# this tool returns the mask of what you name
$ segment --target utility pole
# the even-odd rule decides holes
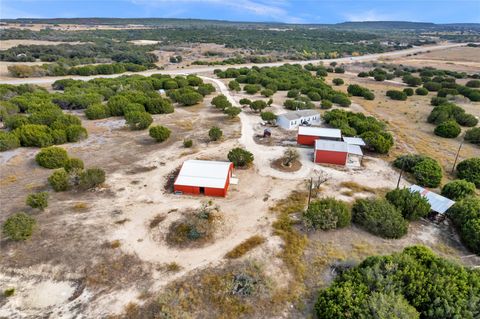
[[[311,198],[312,189],[313,185],[313,178],[311,177],[310,181],[309,190],[309,194],[308,198],[307,209],[308,209],[310,204]]]
[[[396,188],[398,189],[404,169],[405,164],[405,160],[403,160],[401,169],[398,179]]]
[[[464,142],[464,140],[463,138],[458,149],[454,162],[452,169],[452,172],[450,173],[454,174],[454,172],[456,165],[459,155],[459,154]]]

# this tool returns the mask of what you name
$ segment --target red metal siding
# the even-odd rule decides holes
[[[340,152],[328,151],[316,150],[315,157],[315,162],[318,163],[324,163],[340,165],[345,165],[347,161],[348,153],[346,152]]]
[[[320,138],[316,136],[302,135],[298,134],[300,135],[297,135],[297,143],[303,145],[307,145],[312,146],[315,144],[315,140],[319,139]]]
[[[174,185],[174,191],[176,192],[178,191],[183,193],[194,194],[200,194],[200,187],[190,186],[178,185]]]
[[[212,196],[225,197],[226,195],[226,189],[218,188],[205,188],[205,190],[204,194],[207,196]]]
[[[227,195],[227,191],[229,187],[230,179],[233,169],[233,163],[231,163],[229,169],[228,174],[224,188],[213,188],[205,187],[204,190],[204,195],[209,196],[215,196],[224,197]],[[202,186],[192,186],[174,185],[174,191],[180,191],[184,193],[189,194],[199,195],[200,193],[200,187]]]

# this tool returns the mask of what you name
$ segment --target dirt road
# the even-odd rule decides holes
[[[0,84],[24,84],[28,83],[33,84],[49,84],[55,82],[56,80],[68,78],[87,81],[96,78],[113,78],[126,75],[133,74],[148,76],[155,74],[167,74],[171,75],[188,74],[211,72],[216,69],[225,69],[235,67],[249,67],[256,66],[260,67],[269,66],[280,66],[288,62],[271,62],[273,63],[251,64],[232,65],[222,66],[208,66],[200,68],[196,68],[173,70],[150,70],[134,73],[127,73],[107,75],[83,76],[73,76],[50,77],[32,78],[5,80],[0,81]],[[416,47],[409,49],[401,50],[383,53],[365,55],[354,57],[349,57],[334,59],[325,59],[289,62],[303,65],[310,63],[318,63],[323,62],[328,63],[332,62],[343,63],[349,63],[376,60],[380,58],[402,56],[410,54],[447,49],[450,48],[463,46],[467,43],[444,43],[440,45]]]

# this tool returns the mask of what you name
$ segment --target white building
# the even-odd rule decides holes
[[[281,127],[288,130],[295,129],[301,125],[317,125],[321,123],[320,113],[314,110],[309,109],[305,110],[301,110],[293,111],[278,115],[277,118],[276,123]]]

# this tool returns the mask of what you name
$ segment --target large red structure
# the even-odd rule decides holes
[[[233,170],[233,163],[229,162],[194,160],[186,160],[183,164],[181,169],[174,183],[174,191],[176,192],[199,195],[199,194],[203,194],[207,196],[215,196],[226,197],[230,182]]]
[[[326,140],[341,141],[341,131],[338,129],[326,128],[314,127],[300,126],[298,130],[297,139],[297,143],[302,145],[313,146],[316,140],[321,139]]]
[[[321,163],[341,165],[346,165],[348,158],[348,144],[344,142],[337,141],[317,140],[315,141],[314,160],[315,163]]]

